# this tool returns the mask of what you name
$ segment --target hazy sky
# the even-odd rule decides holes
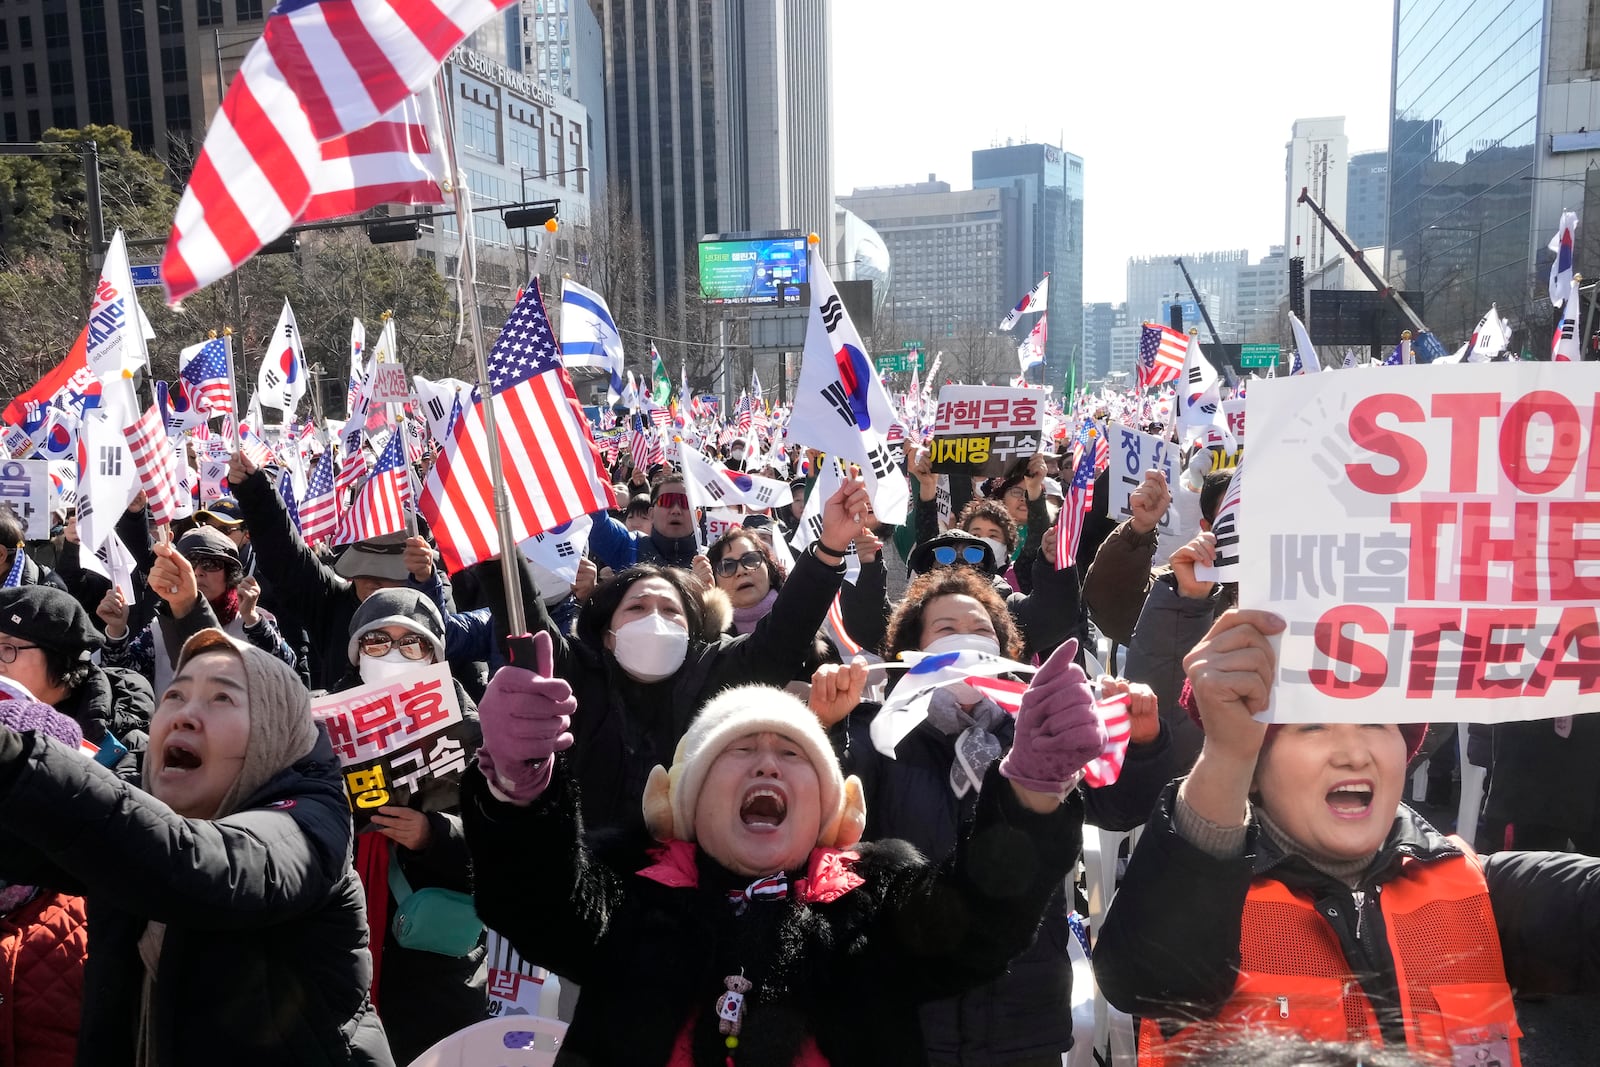
[[[853,187],[917,182],[933,173],[956,189],[971,188],[970,152],[1008,139],[1056,143],[1086,161],[1084,301],[1121,301],[1128,257],[1246,247],[1254,260],[1284,238],[1285,146],[1295,118],[1344,114],[1352,153],[1387,146],[1394,0],[1351,0],[1313,7],[1294,0],[1143,0],[835,0],[832,6],[836,194],[846,195]]]

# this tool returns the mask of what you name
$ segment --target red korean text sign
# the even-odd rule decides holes
[[[1241,504],[1241,604],[1275,611],[1290,623],[1279,645],[1279,675],[1269,716],[1275,721],[1512,721],[1600,710],[1600,364],[1508,364],[1397,367],[1271,380],[1250,389],[1251,485]]]

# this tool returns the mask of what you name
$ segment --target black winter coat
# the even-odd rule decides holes
[[[1071,996],[1072,974],[1068,956],[1070,897],[1059,886],[1046,908],[1036,937],[999,979],[959,996],[929,1004],[921,1012],[928,1052],[934,1060],[978,1067],[1064,1052],[1072,1046]],[[958,800],[949,784],[955,741],[924,722],[902,739],[892,761],[874,749],[869,731],[879,705],[863,704],[831,732],[844,772],[861,777],[866,801],[868,840],[905,839],[931,858],[947,856],[956,848],[962,828],[974,815],[980,800],[973,792]],[[1167,730],[1151,744],[1131,746],[1119,782],[1102,789],[1076,789],[1063,809],[1067,816],[1062,843],[1076,858],[1081,850],[1084,822],[1120,832],[1142,824],[1172,773]],[[1007,751],[1013,740],[1014,720],[1008,718],[996,735]]]
[[[129,750],[112,769],[124,780],[137,783],[156,701],[150,682],[137,672],[122,668],[104,668],[91,664],[86,679],[56,706],[57,711],[77,721],[86,740],[98,746],[104,744],[107,731]]]
[[[1232,858],[1211,857],[1178,834],[1171,819],[1178,786],[1174,783],[1163,794],[1133,854],[1096,946],[1093,964],[1097,982],[1110,1003],[1129,1014],[1187,1021],[1209,1018],[1233,995],[1239,963],[1243,905],[1253,878],[1266,876],[1314,896],[1319,911],[1328,914],[1355,974],[1367,974],[1362,988],[1378,1013],[1385,1044],[1405,1047],[1394,964],[1381,923],[1366,921],[1364,936],[1356,930],[1358,909],[1349,886],[1280,851],[1258,828],[1252,827],[1243,856]],[[1484,871],[1508,981],[1520,994],[1600,993],[1600,860],[1567,853],[1513,851],[1484,856]],[[1364,894],[1394,875],[1404,858],[1426,861],[1462,855],[1458,847],[1402,804],[1387,840],[1359,885]]]
[[[158,1067],[186,1067],[223,1060],[238,1067],[391,1065],[386,1039],[367,998],[371,969],[361,888],[350,862],[351,822],[336,758],[324,732],[310,755],[272,778],[237,812],[218,820],[185,819],[154,798],[50,739],[0,729],[0,877],[23,883],[44,884],[87,897],[90,945],[77,1061],[87,1067],[129,1067],[137,1058],[144,970],[137,943],[151,920],[166,923],[151,1013]]]
[[[698,887],[671,887],[637,874],[657,861],[640,839],[600,854],[584,845],[578,799],[562,755],[547,793],[527,808],[498,802],[475,767],[463,779],[463,813],[473,859],[478,910],[487,924],[505,934],[523,956],[579,983],[584,990],[556,1063],[589,1067],[667,1064],[677,1036],[691,1024],[695,1064],[722,1067],[729,1054],[718,1031],[715,1007],[726,976],[743,974],[754,982],[735,1058],[738,1067],[789,1067],[808,1036],[832,1066],[926,1064],[916,1005],[992,980],[1032,938],[1041,913],[1077,855],[1074,800],[1046,815],[1025,810],[995,771],[958,849],[935,864],[901,840],[859,845],[845,865],[866,882],[832,900],[803,903],[798,885],[787,901],[754,903],[744,917],[735,916],[725,890],[750,882],[731,875],[702,853],[694,858]]]

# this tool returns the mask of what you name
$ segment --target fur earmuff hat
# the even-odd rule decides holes
[[[658,765],[651,773],[643,798],[644,817],[650,833],[659,840],[695,841],[694,815],[701,787],[714,761],[734,739],[758,733],[777,732],[800,747],[815,770],[819,780],[821,813],[818,846],[846,848],[858,842],[865,827],[865,806],[861,783],[854,775],[844,779],[830,742],[812,712],[792,694],[768,686],[750,685],[724,691],[704,706],[680,740],[670,769]]]

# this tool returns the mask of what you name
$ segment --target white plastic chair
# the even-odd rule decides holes
[[[1136,844],[1142,827],[1128,832],[1110,831],[1087,825],[1084,829],[1083,856],[1091,942],[1097,941],[1116,886],[1118,858],[1122,842],[1127,839],[1131,847]],[[1108,1052],[1114,1062],[1133,1064],[1136,1048],[1131,1018],[1111,1008],[1093,983],[1092,972],[1086,962],[1082,970],[1087,973],[1094,1000],[1094,1038],[1091,1048]],[[1076,1002],[1079,976],[1075,967],[1074,982],[1074,998]]]
[[[549,1067],[554,1063],[557,1046],[567,1030],[567,1024],[555,1019],[529,1015],[508,1015],[477,1023],[444,1038],[411,1063],[410,1067]]]

